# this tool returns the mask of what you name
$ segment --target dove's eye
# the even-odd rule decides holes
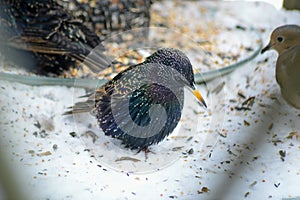
[[[278,42],[283,42],[284,38],[282,36],[278,36],[277,39]]]

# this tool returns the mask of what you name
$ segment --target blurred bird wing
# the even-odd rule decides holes
[[[69,50],[68,50],[64,48],[58,48],[58,45],[56,45],[47,40],[43,39],[42,37],[34,36],[16,36],[11,38],[10,38],[7,44],[10,46],[18,49],[27,50],[39,53],[43,53],[60,54],[64,54],[69,53]]]
[[[5,2],[4,7],[0,9],[1,18],[0,41],[1,43],[18,49],[36,52],[37,53],[68,55],[81,62],[83,62],[94,72],[98,73],[109,66],[111,63],[112,59],[103,54],[104,48],[100,43],[101,42],[98,36],[87,28],[79,21],[74,19],[60,6],[53,2],[50,7],[47,2],[39,4],[43,11],[40,8],[38,12],[39,16],[34,18],[34,21],[27,22],[26,15],[21,19],[19,15],[28,12],[20,10],[18,2],[15,4],[11,2]],[[23,9],[28,9],[27,7]]]
[[[70,56],[81,62],[84,62],[93,72],[98,73],[103,70],[107,68],[112,62],[112,58],[107,56],[102,53],[103,49],[100,43],[98,47],[93,49],[87,45],[79,42],[72,42],[67,38],[62,35],[59,35],[60,39],[59,43],[56,43],[42,37],[38,36],[30,36],[17,36],[10,38],[7,44],[12,47],[19,49],[36,52],[36,53],[40,53],[57,54],[61,55],[65,54]]]

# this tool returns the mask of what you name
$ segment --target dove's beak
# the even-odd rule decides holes
[[[261,51],[261,55],[262,54],[267,51],[271,49],[273,45],[270,43],[268,45],[264,47]]]

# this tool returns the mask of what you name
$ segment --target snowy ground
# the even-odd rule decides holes
[[[101,149],[92,142],[93,133],[99,132],[92,118],[81,116],[75,119],[61,115],[67,107],[79,100],[78,96],[86,94],[84,90],[58,86],[30,86],[0,80],[0,153],[3,188],[9,185],[14,195],[21,195],[22,199],[153,199],[287,199],[300,199],[300,170],[299,166],[300,152],[300,111],[289,107],[282,99],[274,75],[277,56],[274,51],[257,56],[254,60],[230,74],[208,83],[207,87],[199,86],[201,91],[210,90],[210,94],[205,96],[209,110],[186,107],[191,111],[183,121],[191,124],[185,128],[194,136],[184,145],[172,143],[172,137],[154,148],[155,154],[149,154],[149,159],[145,160],[144,156],[119,147],[116,141],[99,134],[95,141],[107,140],[112,144],[101,158]],[[280,10],[263,3],[226,2],[218,4],[217,16],[225,16],[224,21],[265,30],[262,34],[264,43],[267,43],[270,32],[279,25],[290,23],[300,24],[300,12]],[[250,98],[254,102],[250,110],[240,110],[241,104]],[[166,153],[159,153],[164,148],[174,157],[166,163]],[[116,160],[127,157],[134,157],[138,160]],[[187,128],[196,125],[195,121],[199,120],[197,130]],[[5,193],[0,190],[0,199],[6,199]],[[124,150],[125,156],[117,154]],[[213,90],[220,84],[224,86]],[[239,38],[227,38],[232,41]],[[16,188],[22,189],[18,194]],[[7,180],[5,175],[11,175]],[[4,169],[4,164],[9,167]]]

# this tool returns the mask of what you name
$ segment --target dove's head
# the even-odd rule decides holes
[[[283,26],[277,27],[272,33],[270,39],[270,41],[267,46],[262,49],[261,53],[263,53],[268,50],[274,49],[275,50],[280,54],[284,52],[290,48],[297,45],[300,45],[300,26],[296,25],[285,25]]]

